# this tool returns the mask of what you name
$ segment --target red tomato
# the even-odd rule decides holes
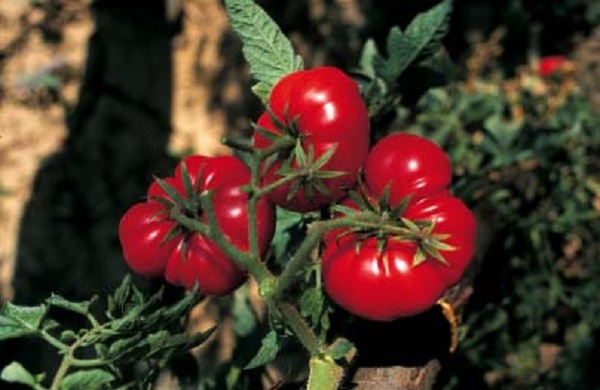
[[[375,239],[369,239],[356,248],[357,240],[344,240],[342,244],[334,250],[327,250],[322,259],[322,272],[325,290],[335,302],[348,311],[360,317],[376,321],[390,321],[402,317],[415,315],[428,309],[440,298],[447,286],[436,264],[431,262],[424,262],[415,267],[412,264],[416,249],[415,243],[389,241],[386,249],[379,253]]]
[[[230,156],[218,157],[191,156],[184,160],[194,192],[188,195],[184,182],[181,163],[176,169],[174,177],[163,180],[179,193],[183,199],[191,200],[191,196],[197,197],[204,191],[213,191],[213,210],[222,233],[233,245],[246,252],[249,248],[248,195],[242,188],[250,182],[250,171],[239,159]],[[246,273],[235,264],[213,241],[199,233],[179,226],[183,233],[168,243],[168,248],[161,252],[161,268],[154,268],[158,275],[163,272],[170,283],[191,289],[198,282],[201,293],[208,295],[224,295],[238,288],[246,279]],[[197,215],[200,221],[208,224],[206,213],[200,208],[200,202],[187,202],[183,205],[177,204],[159,184],[153,182],[148,191],[150,202],[145,202],[162,211],[160,216],[162,222],[168,224],[169,230],[177,226],[176,221],[170,219],[170,207],[179,207],[183,213],[189,216]],[[257,202],[257,225],[260,254],[265,254],[274,233],[275,219],[274,207],[268,200],[262,199]],[[126,226],[122,224],[120,235],[126,259],[128,255],[124,248],[132,245],[135,235],[131,233],[136,228],[135,223]],[[146,247],[141,243],[140,248],[152,252],[154,248]],[[170,200],[172,205],[162,202],[160,198]],[[134,272],[141,268],[131,266]],[[197,209],[189,210],[195,204]],[[148,261],[140,258],[139,262]]]
[[[122,247],[124,258],[129,267],[136,273],[148,277],[158,277],[164,272],[169,256],[183,239],[183,235],[178,235],[170,240],[166,239],[168,235],[177,225],[169,219],[169,212],[163,204],[151,201],[136,204],[127,211],[122,218],[119,225],[119,236]]]
[[[363,192],[368,206],[366,212],[376,217],[374,221],[385,221],[386,225],[413,230],[413,237],[401,236],[389,231],[353,232],[347,229],[337,229],[324,237],[325,249],[322,259],[324,287],[327,293],[339,305],[357,316],[376,321],[388,321],[420,313],[432,307],[447,288],[458,281],[474,256],[475,248],[476,222],[473,215],[461,200],[451,195],[447,189],[451,179],[451,167],[447,156],[434,143],[416,135],[397,133],[386,137],[373,147],[367,159]],[[410,202],[396,216],[393,211],[405,197],[410,197]],[[359,205],[349,198],[341,203],[352,209],[359,209]],[[389,197],[387,205],[380,203],[388,187]],[[416,256],[418,249],[424,257]],[[434,252],[442,256],[443,260],[436,257]]]
[[[451,164],[449,159],[440,147],[427,139],[416,135],[405,133],[393,133],[380,140],[371,150],[366,161],[365,172],[365,179],[367,187],[377,196],[383,193],[386,187],[390,186],[390,204],[394,205],[409,195],[413,201],[419,198],[435,194],[446,189],[451,181]]]
[[[171,254],[165,276],[169,283],[183,286],[188,289],[192,289],[197,282],[203,294],[220,296],[231,292],[246,281],[246,273],[232,262],[220,249],[216,244],[200,234],[193,234],[186,241],[182,241],[178,247]]]
[[[547,56],[540,58],[538,66],[538,71],[541,77],[548,77],[550,76],[560,69],[560,68],[566,61],[566,57],[558,55],[552,56]]]
[[[292,73],[282,78],[275,86],[270,94],[269,107],[271,113],[266,112],[258,119],[258,126],[275,135],[282,135],[283,132],[271,118],[272,114],[288,128],[292,128],[292,136],[296,137],[306,155],[314,154],[312,160],[316,161],[328,151],[333,149],[333,156],[312,176],[307,176],[282,185],[267,195],[276,204],[287,209],[297,211],[308,211],[320,208],[341,198],[346,190],[356,183],[358,171],[363,164],[367,155],[369,146],[369,118],[367,109],[361,97],[357,84],[340,70],[332,67],[321,67],[314,69]],[[280,170],[287,165],[297,169],[300,165],[297,157],[290,150],[289,153],[280,153],[275,161],[266,165],[262,180],[262,185],[268,185],[284,177]],[[266,149],[273,141],[256,131],[254,135],[254,145],[259,149]],[[341,172],[341,176],[325,178],[319,178],[319,172],[325,171]],[[314,182],[320,180],[325,190],[321,190]]]

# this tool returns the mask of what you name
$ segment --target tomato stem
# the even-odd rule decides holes
[[[311,253],[321,238],[327,231],[344,227],[353,226],[357,221],[351,217],[345,217],[326,221],[316,222],[310,229],[308,234],[280,276],[274,295],[276,299],[282,296],[284,292],[298,281],[298,276],[310,262],[311,258]]]
[[[221,142],[225,145],[237,150],[253,153],[256,149],[254,147],[251,142],[250,142],[245,138],[235,137],[229,138],[231,137],[222,137]]]
[[[248,220],[249,242],[250,253],[254,257],[256,261],[260,261],[260,255],[258,235],[257,205],[261,196],[258,191],[259,181],[260,161],[256,158],[250,163],[251,179],[251,195],[248,204]]]
[[[283,178],[279,179],[264,187],[260,188],[257,189],[256,194],[257,197],[261,197],[272,191],[278,187],[279,187],[303,175],[302,173],[295,174],[294,172],[294,174],[290,174],[283,177]]]
[[[298,141],[297,139],[292,137],[286,136],[282,136],[277,138],[273,143],[266,148],[261,150],[256,151],[256,156],[259,161],[263,161],[272,155],[282,151],[288,150],[294,147]]]
[[[295,306],[286,302],[278,302],[276,305],[284,320],[296,336],[312,357],[320,356],[323,352],[321,343],[313,330],[306,322]]]
[[[212,239],[225,253],[229,257],[237,264],[249,272],[256,280],[260,284],[266,280],[273,278],[272,274],[262,261],[257,257],[246,252],[242,251],[232,244],[226,237],[221,230],[213,208],[213,191],[204,191],[200,196],[202,207],[208,219],[209,225],[206,235]],[[196,220],[195,222],[199,224]]]

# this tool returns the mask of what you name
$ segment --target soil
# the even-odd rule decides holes
[[[71,0],[59,2],[49,2],[44,6],[35,7],[27,0],[0,1],[0,222],[0,298],[10,299],[12,295],[11,284],[20,219],[31,189],[31,185],[40,164],[48,156],[60,148],[66,136],[65,108],[75,104],[86,57],[87,41],[94,28],[89,0]],[[173,101],[173,130],[169,149],[174,154],[194,152],[210,155],[229,153],[218,141],[225,128],[225,111],[209,106],[211,82],[219,71],[219,49],[222,37],[228,26],[226,15],[218,0],[182,1],[185,16],[182,31],[173,41],[174,96]],[[239,94],[238,84],[232,83],[225,88],[226,98],[235,99]],[[203,77],[197,77],[200,69]]]

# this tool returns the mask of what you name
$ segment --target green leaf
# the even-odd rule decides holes
[[[130,352],[135,349],[141,344],[140,340],[145,337],[139,333],[127,338],[122,337],[118,339],[113,343],[110,346],[106,352],[106,358],[113,360],[116,360],[121,358],[126,354]]]
[[[345,359],[349,361],[353,358],[356,352],[356,348],[352,342],[344,338],[338,338],[333,343],[330,348],[330,352],[331,356],[334,360],[338,361],[342,359]]]
[[[312,324],[318,324],[320,318],[323,311],[324,301],[325,298],[323,294],[321,289],[317,287],[310,287],[305,290],[300,300],[300,306],[301,314],[305,317],[309,318]]]
[[[429,55],[439,46],[441,40],[448,30],[452,4],[452,0],[444,0],[427,11],[415,17],[403,33],[398,27],[393,27],[390,31],[386,42],[387,59],[380,56],[371,49],[364,48],[363,52],[367,51],[366,56],[371,56],[375,72],[383,78],[388,85],[393,85],[400,76],[412,63]]]
[[[233,30],[238,34],[243,44],[243,53],[250,66],[250,75],[258,82],[252,90],[265,103],[273,86],[284,76],[289,73],[303,69],[303,61],[295,52],[290,42],[281,31],[279,27],[264,10],[251,0],[225,0],[226,6]]]
[[[364,73],[373,78],[376,76],[374,66],[373,68],[374,58],[380,56],[374,40],[369,38],[365,43],[362,50],[359,62],[360,67]]]
[[[7,301],[0,309],[0,341],[13,338],[17,338],[30,335],[37,333],[46,314],[46,306],[42,305],[33,307],[15,305]]]
[[[192,334],[184,333],[173,334],[166,330],[162,330],[156,331],[147,335],[141,332],[138,332],[132,336],[126,339],[123,336],[111,345],[106,355],[106,357],[116,362],[130,362],[154,357],[166,361],[173,357],[199,345],[208,339],[217,327],[212,327],[204,332],[199,332]]]
[[[235,291],[232,312],[234,320],[234,328],[237,335],[241,337],[249,336],[257,325],[257,321],[251,306],[248,295],[249,291],[248,285],[246,284]]]
[[[7,382],[23,384],[29,386],[33,388],[39,388],[36,378],[19,363],[17,362],[13,362],[5,367],[0,374],[0,379]]]
[[[510,149],[525,124],[523,120],[504,120],[500,114],[489,116],[484,122],[484,127],[495,140],[502,149],[502,153]]]
[[[64,342],[71,342],[76,340],[77,339],[77,335],[74,330],[68,329],[63,331],[62,331],[60,335],[60,340]]]
[[[61,384],[61,390],[102,389],[109,389],[108,385],[116,378],[113,374],[107,371],[99,369],[91,369],[87,370],[80,370],[66,376]]]
[[[80,314],[85,316],[89,313],[89,309],[91,304],[95,301],[95,297],[89,301],[77,302],[70,301],[56,294],[53,294],[45,300],[48,305],[57,307]]]
[[[278,207],[277,210],[277,218],[276,229],[272,243],[273,254],[278,265],[284,266],[291,257],[300,244],[305,233],[308,221],[302,214],[286,210]]]
[[[279,347],[277,333],[272,330],[263,338],[261,347],[258,352],[245,367],[245,369],[252,369],[266,364],[273,360],[277,355],[279,351]]]
[[[257,96],[262,100],[260,101],[266,102],[273,86],[268,83],[261,81],[251,87],[251,91]]]
[[[131,307],[134,307],[142,304],[145,300],[143,295],[133,284],[131,280],[131,276],[128,273],[112,295],[108,297],[108,307],[107,314],[109,318],[116,318],[128,312]]]

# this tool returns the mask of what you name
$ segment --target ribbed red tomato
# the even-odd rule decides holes
[[[386,137],[373,147],[367,160],[364,193],[368,207],[366,212],[376,216],[375,221],[382,221],[396,229],[366,231],[354,232],[347,229],[339,229],[325,237],[325,249],[322,259],[322,272],[325,290],[334,301],[349,312],[364,318],[377,321],[389,321],[418,314],[432,307],[447,288],[458,281],[474,256],[475,248],[476,221],[472,213],[461,200],[451,195],[447,189],[451,178],[451,165],[445,153],[434,143],[416,135],[398,133]],[[342,203],[351,209],[359,209],[357,203],[349,199]],[[399,215],[394,215],[396,208],[403,203],[406,207],[398,209]],[[388,196],[386,205],[379,200]],[[402,235],[398,231],[410,233]],[[409,202],[403,202],[409,196]]]
[[[368,153],[370,128],[368,112],[360,94],[357,84],[339,69],[332,67],[320,67],[309,70],[295,72],[285,76],[276,84],[271,93],[268,105],[269,111],[262,114],[257,123],[263,130],[276,136],[286,135],[296,139],[309,164],[317,162],[326,152],[333,153],[328,161],[323,165],[287,183],[270,192],[268,196],[274,203],[289,210],[300,211],[315,210],[339,199],[344,195],[345,191],[356,183],[358,171],[363,164]],[[286,176],[285,168],[296,170],[302,169],[305,164],[292,148],[279,154],[275,160],[265,164],[262,180],[263,185],[269,185]],[[261,150],[271,146],[274,141],[257,130],[254,135],[254,145]],[[338,172],[338,176],[332,177],[323,172]]]
[[[184,160],[188,172],[194,172],[192,184],[198,192],[213,190],[213,209],[222,233],[237,247],[245,251],[249,249],[248,210],[248,194],[242,188],[250,182],[250,171],[239,159],[232,157],[199,158],[195,156]],[[241,269],[209,238],[194,232],[172,252],[167,265],[166,278],[170,283],[191,289],[197,282],[202,292],[208,295],[225,295],[238,287],[246,280],[246,273]],[[275,213],[272,204],[265,199],[260,199],[257,204],[257,227],[260,253],[264,254],[267,250],[274,233],[275,221]],[[175,179],[180,180],[182,170],[180,166],[176,168]],[[201,214],[200,221],[207,222],[206,214]]]
[[[177,192],[186,204],[180,204],[159,183],[153,183],[148,190],[149,201],[132,207],[124,216],[120,226],[119,232],[126,262],[135,273],[150,267],[152,272],[141,273],[148,276],[157,276],[163,273],[170,283],[192,289],[197,282],[201,293],[208,295],[224,295],[236,289],[246,280],[246,272],[240,268],[210,238],[179,225],[170,216],[171,208],[177,208],[189,217],[197,218],[201,222],[208,223],[206,214],[200,205],[199,195],[205,191],[213,191],[212,208],[222,234],[235,246],[244,251],[249,249],[248,193],[243,189],[250,181],[250,171],[238,158],[230,156],[215,157],[191,156],[184,160],[192,190],[191,194],[187,192],[181,163],[176,169],[174,177],[164,179],[165,183]],[[273,205],[267,199],[260,199],[257,204],[256,219],[260,254],[265,253],[274,234],[275,214]],[[147,209],[157,212],[144,219],[136,218],[135,210],[142,209]],[[155,245],[147,245],[151,233],[160,238]],[[154,223],[155,230],[151,230],[143,224],[148,220]],[[175,232],[169,240],[164,240],[170,232]],[[136,253],[130,248],[139,248]]]

